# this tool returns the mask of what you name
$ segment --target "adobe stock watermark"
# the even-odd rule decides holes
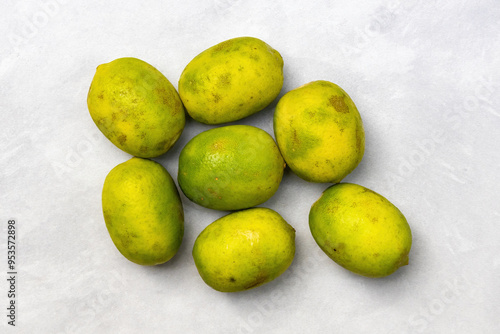
[[[444,313],[449,306],[459,300],[466,292],[471,285],[470,283],[464,275],[452,280],[448,280],[444,283],[444,287],[439,292],[436,296],[425,305],[419,308],[418,311],[411,315],[408,320],[409,325],[412,332],[422,333],[426,332],[430,324],[440,315]]]
[[[242,0],[214,0],[214,6],[217,13],[218,15],[223,14],[232,7],[236,4],[240,2]]]
[[[83,304],[78,306],[76,314],[74,318],[76,321],[66,326],[63,333],[67,334],[82,333],[89,333],[89,325],[91,325],[99,314],[106,312],[106,309],[117,303],[113,299],[113,297],[122,294],[126,284],[124,279],[118,271],[114,270],[110,272],[111,277],[107,282],[106,288],[98,292]]]
[[[55,173],[58,178],[61,179],[68,173],[70,173],[80,165],[84,161],[85,157],[92,153],[100,142],[103,140],[103,136],[101,132],[96,129],[92,133],[85,134],[84,138],[79,141],[75,146],[70,148],[65,155],[62,161],[53,161],[52,166]]]
[[[37,36],[43,28],[47,26],[51,19],[59,14],[62,6],[67,4],[68,0],[45,0],[39,2],[37,7],[33,14],[23,17],[21,21],[22,25],[21,27],[15,31],[8,34],[7,37],[11,48],[13,52],[19,52],[21,48],[28,44],[30,40],[31,40]]]
[[[107,312],[107,309],[111,307],[117,303],[114,297],[122,294],[127,284],[126,280],[122,274],[116,270],[112,270],[104,273],[94,271],[88,275],[91,275],[94,282],[92,290],[88,293],[89,297],[78,302],[74,307],[72,321],[65,326],[59,334],[89,333],[96,318],[99,314]],[[94,263],[91,258],[92,254],[91,250],[87,249],[79,253],[76,263]],[[73,268],[74,272],[68,274],[71,276],[81,275],[81,266],[79,270]],[[90,224],[95,224],[92,219]]]
[[[402,182],[409,177],[431,157],[441,145],[450,140],[451,131],[446,132],[442,129],[451,129],[457,131],[463,127],[466,121],[475,114],[486,112],[500,118],[500,114],[493,106],[492,98],[497,91],[498,82],[494,82],[491,78],[481,77],[475,83],[468,86],[475,87],[473,94],[466,96],[459,107],[451,110],[437,110],[435,114],[441,114],[443,117],[443,125],[441,129],[434,132],[427,138],[416,142],[416,148],[412,149],[408,154],[402,157],[394,170],[387,173],[386,178],[386,183],[394,190],[399,182]],[[444,166],[449,169],[448,175],[457,182],[464,183],[461,179],[454,174],[454,166]]]
[[[376,37],[382,35],[390,26],[398,16],[408,15],[412,10],[422,2],[421,0],[415,1],[409,1],[395,0],[379,8],[371,17],[370,21],[362,28],[357,28],[354,33],[354,37],[350,37],[350,43],[342,43],[341,49],[345,56],[347,57],[361,53],[362,50],[367,47],[370,41]]]
[[[258,329],[263,325],[266,318],[271,318],[276,311],[287,302],[284,298],[286,296],[286,292],[283,288],[277,287],[271,292],[268,298],[258,302],[254,302],[255,310],[247,315],[246,318],[238,317],[238,328],[236,332],[238,334],[259,333]],[[307,276],[311,274],[325,261],[330,261],[319,247],[315,247],[316,250],[302,262],[296,265],[293,265],[284,273],[282,278],[284,283],[280,285],[288,288],[286,289],[296,289],[309,280]]]

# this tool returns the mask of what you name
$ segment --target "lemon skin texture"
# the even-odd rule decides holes
[[[189,141],[182,150],[179,157],[178,180],[179,185],[184,194],[192,201],[204,207],[219,210],[237,210],[252,207],[265,202],[275,194],[282,180],[285,163],[273,138],[266,132],[256,127],[245,125],[231,125],[208,130],[199,134]]]
[[[369,277],[383,277],[391,274],[401,267],[408,264],[412,240],[412,236],[409,224],[400,210],[382,196],[364,187],[355,184],[341,183],[332,186],[326,190],[310,210],[309,223],[311,232],[315,240],[322,250],[335,262],[345,268],[357,274]]]
[[[362,121],[359,112],[351,99],[343,89],[333,83],[326,81],[314,81],[288,92],[280,99],[275,110],[274,119],[274,129],[276,141],[287,164],[293,172],[306,181],[338,183],[346,176],[355,169],[362,159],[364,152],[365,139]]]
[[[176,90],[166,77],[155,68],[144,61],[134,58],[119,58],[109,63],[98,66],[89,90],[87,100],[88,108],[93,121],[104,135],[115,145],[122,150],[134,156],[147,158],[156,157],[168,151],[178,139],[182,132],[185,124],[185,110]]]
[[[180,96],[188,113],[193,119],[206,124],[218,124],[235,121],[251,115],[265,108],[278,96],[283,84],[283,60],[280,53],[261,40],[253,37],[238,37],[218,44],[204,51],[191,60],[181,74],[178,85]]]
[[[280,275],[289,267],[293,260],[295,252],[295,230],[275,211],[265,208],[252,208],[227,215],[217,220],[205,228],[195,241],[192,254],[199,273],[205,283],[214,289],[223,292],[233,292],[251,289],[271,281]]]
[[[164,167],[154,161],[134,157],[112,169],[106,177],[102,192],[102,204],[105,223],[111,238],[116,247],[125,258],[137,264],[144,265],[157,265],[168,261],[175,255],[181,244],[184,231],[184,217],[182,204],[176,187],[171,177]]]

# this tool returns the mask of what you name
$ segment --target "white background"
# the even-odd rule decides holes
[[[441,333],[499,333],[500,273],[499,143],[500,107],[500,4],[497,0],[425,1],[246,1],[242,0],[174,1],[84,1],[40,0],[26,1],[2,0],[0,7],[0,108],[1,112],[0,197],[1,241],[0,332],[7,332],[6,233],[7,219],[16,218],[18,229],[17,333]],[[359,167],[344,180],[366,186],[390,199],[406,216],[414,233],[410,264],[385,279],[371,279],[357,276],[335,264],[320,251],[308,229],[309,208],[328,185],[307,183],[287,170],[277,195],[262,205],[278,211],[297,231],[295,259],[289,270],[275,281],[250,291],[228,294],[212,290],[200,279],[190,253],[195,239],[205,226],[226,213],[201,208],[182,196],[185,212],[185,236],[179,252],[169,263],[155,267],[142,267],[127,261],[114,247],[105,227],[101,210],[101,188],[107,173],[116,165],[131,158],[108,141],[91,121],[86,104],[86,95],[97,65],[130,55],[144,60],[158,68],[175,86],[185,65],[197,54],[216,43],[238,36],[257,36],[279,51],[284,59],[285,82],[280,95],[307,82],[320,79],[332,81],[348,92],[360,111],[366,132],[366,153]],[[192,136],[211,127],[188,119],[183,135],[171,151],[157,159],[176,179],[178,153]],[[255,125],[271,133],[275,101],[267,109],[237,123]]]

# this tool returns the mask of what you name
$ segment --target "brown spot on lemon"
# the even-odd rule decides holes
[[[361,132],[359,128],[357,128],[356,131],[356,148],[358,151],[359,152],[363,150],[363,137]]]
[[[217,86],[225,88],[229,86],[230,86],[231,82],[231,73],[224,73],[218,77],[218,82]]]
[[[220,43],[214,46],[212,50],[213,50],[212,56],[219,52],[222,51],[223,51],[229,48],[233,45],[234,41],[231,39]]]
[[[336,244],[328,239],[325,239],[323,247],[326,249],[327,255],[332,254],[332,252],[340,252],[344,250],[345,248],[345,244],[343,243],[338,243]]]
[[[124,144],[126,141],[127,140],[127,136],[125,135],[121,135],[118,137],[118,141],[120,145],[124,145]]]
[[[349,108],[345,102],[343,97],[339,96],[332,95],[329,99],[329,105],[335,108],[336,111],[342,113],[349,113]]]
[[[401,255],[398,262],[398,266],[404,266],[409,264],[409,257],[407,253]]]
[[[299,148],[300,144],[300,140],[298,136],[297,131],[296,129],[293,129],[292,142],[292,151],[294,151]]]
[[[175,102],[174,115],[178,113],[178,112],[182,112],[183,110],[183,109],[180,99],[175,99]]]
[[[249,58],[257,62],[261,59],[260,58],[258,55],[254,54],[253,54],[249,56]]]
[[[126,237],[123,237],[121,240],[121,244],[122,248],[126,248],[125,249],[129,247],[129,245],[133,242],[131,242],[130,238]]]
[[[268,277],[268,276],[262,273],[259,273],[259,275],[253,282],[248,285],[247,285],[243,288],[248,289],[250,289],[255,287],[259,285],[265,283]]]
[[[157,145],[156,149],[160,150],[164,147],[167,146],[168,142],[169,141],[166,140],[159,142]]]
[[[217,103],[221,100],[221,96],[218,94],[212,94],[214,103]]]

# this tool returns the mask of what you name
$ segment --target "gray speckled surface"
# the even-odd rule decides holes
[[[287,1],[245,1],[241,0],[112,2],[88,1],[76,4],[65,0],[5,1],[0,4],[0,101],[1,118],[0,193],[1,245],[0,277],[6,276],[6,220],[16,218],[18,230],[17,328],[7,326],[7,282],[0,283],[0,332],[35,333],[443,333],[499,333],[500,271],[499,149],[500,133],[500,46],[498,42],[500,6],[497,1]],[[201,51],[221,41],[238,36],[258,36],[279,51],[285,60],[285,83],[280,95],[311,80],[324,79],[337,83],[353,98],[363,118],[366,134],[366,153],[359,167],[345,179],[381,193],[401,209],[412,227],[414,240],[409,265],[385,279],[370,279],[353,275],[328,259],[317,247],[308,229],[308,210],[328,184],[309,184],[287,171],[277,194],[264,205],[278,211],[297,231],[296,258],[287,272],[271,283],[243,293],[223,294],[208,288],[199,277],[190,254],[195,238],[204,227],[225,213],[201,208],[183,197],[186,221],[184,241],[178,254],[169,263],[156,267],[141,267],[125,260],[112,245],[102,218],[100,199],[104,178],[114,166],[130,158],[100,134],[87,112],[86,95],[97,65],[124,56],[135,56],[157,67],[175,86],[184,66]],[[188,120],[184,133],[171,151],[156,159],[176,178],[178,154],[189,138],[210,127]],[[252,124],[272,133],[273,102],[266,110],[233,124]]]

